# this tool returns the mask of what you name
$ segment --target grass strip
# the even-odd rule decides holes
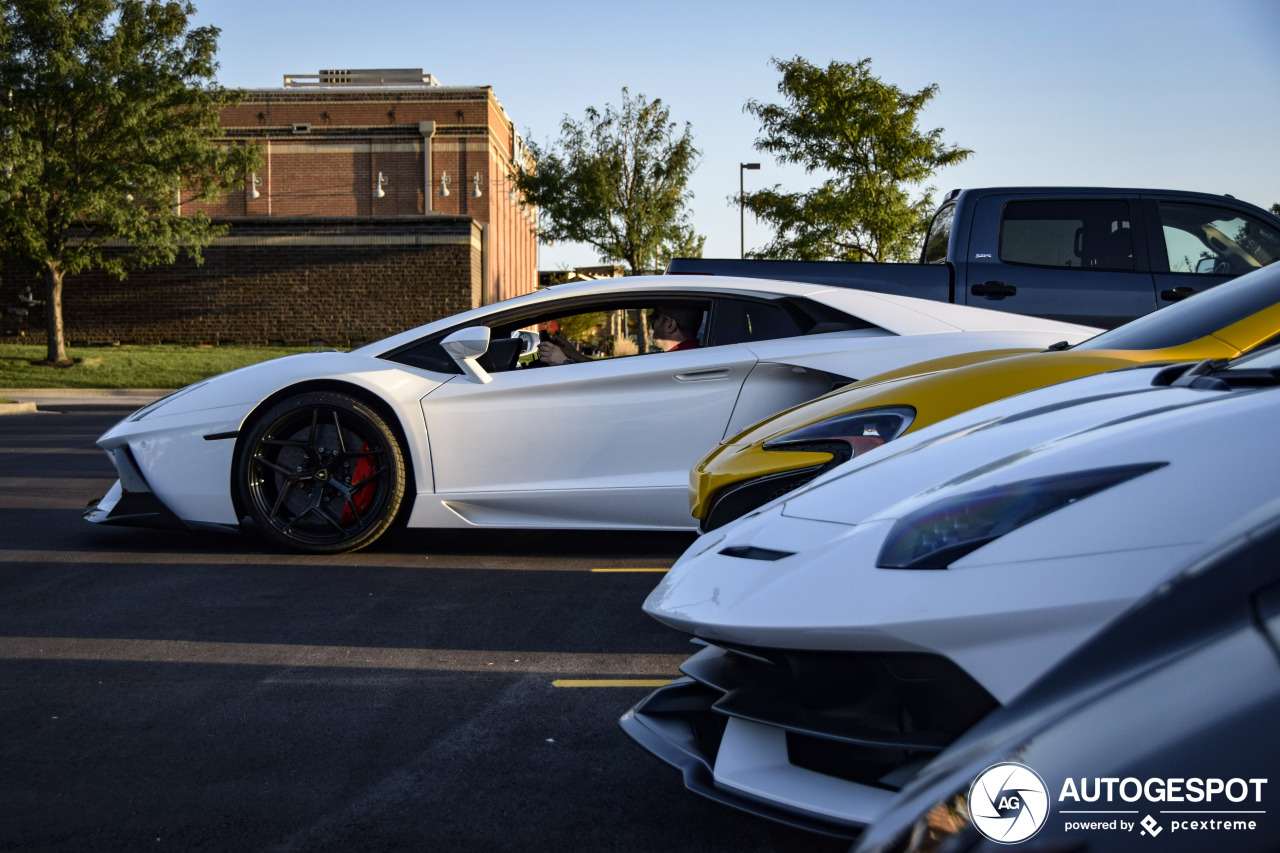
[[[70,347],[67,354],[75,363],[71,367],[57,368],[40,364],[46,357],[46,347],[25,345],[0,345],[0,388],[17,389],[99,388],[104,389],[142,388],[153,389],[178,388],[223,372],[290,354],[310,351],[307,347],[194,346],[182,345],[127,345],[111,347]]]

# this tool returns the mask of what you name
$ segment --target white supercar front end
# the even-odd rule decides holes
[[[1270,436],[1280,414],[1280,390],[1271,371],[1280,359],[1273,350],[1229,369],[1162,367],[1128,369],[1034,391],[949,419],[839,467],[803,490],[696,541],[644,603],[647,613],[708,645],[682,668],[688,677],[658,691],[624,717],[623,728],[646,748],[680,768],[690,788],[735,806],[818,831],[847,836],[877,818],[916,769],[993,709],[1008,702],[1137,599],[1184,567],[1222,528],[1280,492],[1280,460]]]

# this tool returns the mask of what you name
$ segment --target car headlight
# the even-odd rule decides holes
[[[902,406],[877,408],[837,415],[797,429],[767,441],[762,445],[765,451],[818,451],[831,453],[839,463],[897,438],[910,427],[916,414],[914,408]]]
[[[986,544],[1030,522],[1076,501],[1160,467],[1168,463],[1156,462],[1105,468],[1026,480],[941,500],[901,518],[890,531],[877,563],[878,567],[892,569],[945,569],[953,562]]]

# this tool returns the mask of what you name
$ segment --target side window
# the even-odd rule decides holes
[[[544,340],[543,348],[550,346],[559,352],[544,351],[537,360],[545,364],[577,363],[669,351],[699,348],[705,344],[709,303],[705,300],[657,299],[642,303],[631,300],[623,303],[601,304],[567,313],[549,314],[525,318],[494,327],[495,336],[507,336],[522,328],[536,329]]]
[[[710,299],[650,298],[643,301],[634,298],[592,303],[577,302],[573,307],[547,308],[538,314],[502,315],[489,321],[491,332],[489,351],[477,361],[489,372],[501,372],[525,367],[577,363],[707,346]],[[441,373],[458,374],[462,373],[440,344],[454,329],[439,332],[385,356],[388,360]],[[531,333],[543,340],[541,347],[553,344],[558,353],[521,355],[525,343],[520,336]]]
[[[1002,216],[1000,242],[1000,259],[1005,263],[1091,270],[1134,270],[1133,241],[1128,202],[1121,200],[1084,200],[1063,199],[1011,202],[1005,206]]]
[[[601,310],[552,318],[536,325],[538,330],[550,337],[570,342],[585,355],[593,359],[618,357],[637,354],[638,350],[634,345],[634,338],[627,333],[639,322],[636,317],[628,317],[626,310]]]
[[[802,331],[797,323],[783,307],[771,303],[732,299],[719,299],[716,305],[712,344],[721,345],[774,339],[801,335]]]
[[[650,308],[637,306],[609,308],[547,318],[537,323],[536,327],[546,338],[571,346],[590,360],[631,356],[649,351],[645,333]]]
[[[1280,234],[1272,227],[1245,214],[1215,206],[1159,201],[1157,208],[1171,273],[1238,275],[1274,262],[1280,257]]]
[[[925,240],[922,258],[922,262],[926,264],[946,263],[947,251],[955,213],[955,204],[950,204],[943,207],[936,213]]]

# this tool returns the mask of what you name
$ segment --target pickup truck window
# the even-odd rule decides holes
[[[1009,202],[1003,209],[1000,237],[1000,260],[1011,264],[1092,270],[1134,270],[1133,242],[1128,203],[1122,200],[1093,200],[1059,199]]]
[[[950,236],[956,208],[953,203],[942,207],[937,211],[931,224],[925,240],[922,258],[922,264],[940,264],[946,262]]]
[[[1273,228],[1245,214],[1217,206],[1161,201],[1157,208],[1167,253],[1169,273],[1239,275],[1271,263],[1280,258],[1280,234]]]

